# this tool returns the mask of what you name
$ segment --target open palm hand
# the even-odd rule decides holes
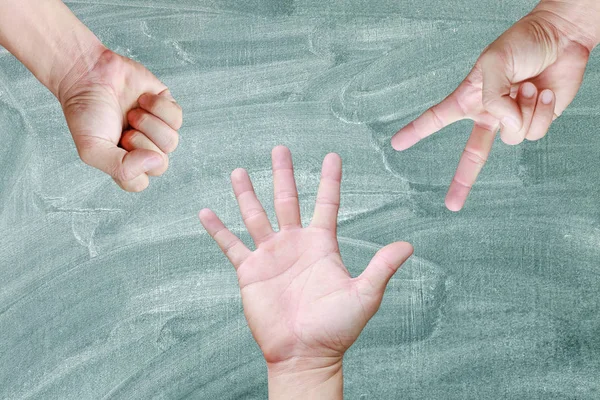
[[[392,146],[397,150],[404,150],[456,121],[468,119],[474,120],[474,128],[464,150],[446,197],[446,206],[454,212],[462,208],[477,177],[487,160],[497,131],[502,126],[501,138],[507,144],[514,145],[526,140],[538,140],[545,136],[551,124],[572,102],[581,85],[591,49],[566,34],[575,30],[564,21],[555,14],[538,8],[514,25],[485,50],[468,76],[453,93],[398,132],[392,139]]]
[[[335,153],[325,157],[313,219],[308,227],[303,228],[301,224],[297,191],[293,175],[291,155],[288,149],[280,146],[275,148],[272,153],[275,208],[280,230],[274,233],[268,218],[256,196],[246,170],[239,169],[232,172],[232,184],[245,224],[257,247],[255,251],[251,251],[225,227],[215,214],[205,208],[199,215],[202,223],[236,268],[245,314],[250,328],[268,363],[278,363],[293,358],[341,359],[344,353],[357,338],[368,321],[378,309],[387,283],[398,268],[412,253],[412,247],[409,243],[399,242],[386,246],[377,253],[365,271],[358,278],[352,278],[342,262],[336,236],[337,215],[340,201],[341,159]]]

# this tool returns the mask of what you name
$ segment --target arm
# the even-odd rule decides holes
[[[66,77],[75,80],[92,67],[106,48],[102,44],[90,30],[82,23],[77,18],[61,0],[0,0],[0,44],[4,47],[29,69],[40,82],[44,85],[58,98],[60,85]]]

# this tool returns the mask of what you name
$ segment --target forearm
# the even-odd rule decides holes
[[[303,399],[301,400],[321,399],[334,400],[343,399],[343,382],[342,361],[340,360],[332,364],[328,363],[322,365],[308,364],[302,361],[293,360],[292,362],[288,362],[284,365],[268,365],[268,374],[269,400],[284,400]]]
[[[59,98],[59,89],[61,84],[68,80],[76,79],[89,69],[96,62],[104,47],[92,32],[83,24],[77,18],[61,0],[0,0],[0,45],[4,47],[10,52],[30,70],[40,82],[46,86],[55,96]]]
[[[553,21],[562,32],[566,34],[569,38],[582,44],[591,50],[600,43],[600,0],[541,0],[533,12],[542,13],[549,13],[554,16]]]

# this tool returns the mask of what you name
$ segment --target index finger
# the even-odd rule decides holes
[[[460,105],[458,97],[459,90],[463,84],[459,88],[439,103],[430,108],[417,118],[399,131],[392,137],[391,142],[392,146],[395,150],[400,151],[410,148],[421,140],[437,132],[447,126],[462,119],[466,118],[466,113]]]

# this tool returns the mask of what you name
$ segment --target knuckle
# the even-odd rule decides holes
[[[487,159],[478,154],[472,150],[468,149],[465,149],[464,152],[465,157],[466,157],[471,161],[480,166],[483,166],[487,161]]]
[[[153,99],[149,101],[148,106],[149,111],[153,114],[159,116],[164,114],[166,110],[164,103],[163,103],[154,97],[151,98]]]
[[[536,43],[540,44],[546,51],[545,54],[550,55],[555,54],[557,50],[557,45],[561,39],[561,35],[556,27],[551,24],[543,23],[544,20],[539,18],[529,18],[527,21],[527,27],[530,34],[534,39]]]
[[[256,217],[261,215],[264,214],[266,215],[265,211],[261,208],[250,208],[252,209],[245,210],[242,215],[243,221],[245,222]]]
[[[397,269],[397,265],[389,260],[381,254],[377,254],[377,260],[378,264],[392,274],[394,274],[395,273]]]
[[[494,104],[497,100],[497,93],[489,89],[485,89],[482,89],[482,104],[484,108],[484,109],[488,110],[494,106]]]
[[[131,169],[125,168],[124,163],[125,158],[119,162],[115,162],[110,168],[110,175],[115,179],[121,182],[127,182],[132,180],[137,177]],[[135,182],[131,182],[132,185]]]
[[[454,176],[452,180],[452,182],[456,184],[465,188],[471,189],[473,185],[466,182],[456,176]]]
[[[181,109],[178,109],[178,111],[175,117],[174,118],[174,124],[173,128],[176,130],[178,130],[182,127],[183,123],[183,115]]]
[[[164,145],[164,150],[166,153],[170,153],[174,151],[175,151],[178,146],[179,140],[179,135],[175,132],[171,132],[171,134],[167,135]]]
[[[223,247],[223,252],[225,255],[229,255],[231,252],[238,244],[237,240],[231,240],[231,241],[226,243]]]
[[[440,116],[439,111],[438,112],[436,105],[429,110],[432,116],[432,119],[434,123],[434,126],[439,130],[445,127],[445,126],[444,122]]]
[[[115,179],[122,182],[126,182],[131,180],[134,178],[131,173],[126,170],[122,165],[116,165],[112,167],[111,172],[111,176]]]
[[[481,64],[485,73],[486,68],[497,66],[500,65],[507,67],[512,66],[512,57],[513,51],[511,43],[509,40],[504,40],[501,38],[495,42],[486,49],[482,55],[481,60]]]
[[[298,199],[298,195],[297,192],[291,191],[280,191],[276,193],[275,192],[274,199],[276,201],[285,201],[289,199],[296,200]]]
[[[316,203],[322,206],[339,207],[340,205],[340,201],[335,199],[324,197],[319,197],[316,199]]]

